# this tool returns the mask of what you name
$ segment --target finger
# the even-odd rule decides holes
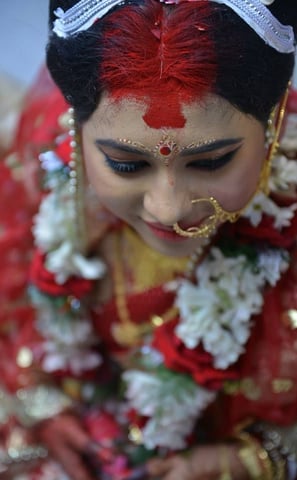
[[[152,477],[162,474],[164,470],[163,469],[163,464],[164,460],[158,459],[152,459],[146,462],[148,463],[146,464],[148,473]]]
[[[167,459],[152,459],[147,462],[146,467],[147,465],[147,470],[150,476],[158,476],[166,474],[172,467],[173,458],[169,458]]]
[[[92,480],[92,479],[88,472],[87,468],[84,464],[83,460],[80,455],[80,454],[75,451],[65,444],[60,443],[52,446],[51,451],[52,454],[58,461],[72,480]]]
[[[190,465],[189,461],[181,456],[177,455],[167,459],[155,459],[148,462],[148,470],[151,476],[162,476],[162,480],[195,480],[199,478],[194,473]]]
[[[134,468],[127,478],[124,479],[126,480],[148,480],[149,476],[149,473],[147,469],[146,465],[142,465],[138,467],[136,467]]]
[[[86,448],[90,440],[89,436],[84,430],[79,422],[75,416],[67,414],[69,415],[63,415],[53,418],[42,426],[42,428],[40,432],[42,440],[50,447],[55,445],[56,441],[62,440],[72,447],[78,451],[83,452]]]
[[[77,420],[75,417],[69,417],[69,421],[67,422],[67,426],[64,430],[64,435],[65,441],[74,448],[79,451],[83,453],[87,450],[91,440],[88,434]]]
[[[186,464],[179,466],[179,468],[174,468],[169,470],[162,478],[162,480],[198,480],[200,477],[197,475],[194,476],[192,471],[188,468]]]

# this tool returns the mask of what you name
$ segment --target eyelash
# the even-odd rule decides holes
[[[215,158],[211,160],[209,159],[204,159],[188,164],[188,167],[206,171],[213,171],[217,170],[221,168],[231,161],[234,155],[238,149],[231,151],[220,157]]]
[[[150,165],[146,161],[128,162],[122,162],[116,161],[105,155],[105,160],[109,168],[110,168],[117,173],[124,174],[131,174],[136,173]],[[221,157],[216,158],[211,160],[207,159],[201,160],[188,164],[188,167],[206,171],[214,171],[219,169],[226,165],[233,157],[237,149],[236,150],[229,152]]]
[[[121,174],[128,173],[135,173],[143,169],[144,168],[149,166],[149,165],[146,161],[128,162],[122,162],[116,161],[107,156],[105,156],[105,160],[107,164],[110,168],[116,172]]]

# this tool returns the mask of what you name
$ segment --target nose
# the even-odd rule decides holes
[[[173,224],[182,220],[186,220],[190,215],[192,210],[191,195],[187,185],[182,185],[176,182],[172,185],[168,178],[161,178],[153,184],[146,192],[144,196],[144,207],[146,215],[146,220],[156,222],[166,226],[172,226]]]

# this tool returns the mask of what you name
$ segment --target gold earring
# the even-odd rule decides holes
[[[262,191],[265,195],[269,195],[269,178],[271,173],[272,163],[273,159],[277,153],[279,148],[279,139],[283,122],[288,98],[291,84],[290,81],[284,95],[279,105],[274,108],[269,118],[266,132],[266,136],[268,144],[267,157],[262,169],[258,189]]]

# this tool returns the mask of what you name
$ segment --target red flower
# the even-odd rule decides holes
[[[256,241],[267,241],[272,246],[280,248],[291,248],[295,241],[297,234],[297,215],[294,215],[289,226],[279,230],[274,227],[274,218],[264,215],[260,224],[256,227],[252,226],[248,220],[243,218],[238,221],[237,224],[229,225],[225,226],[226,230],[230,236],[239,237],[247,244],[249,240]]]
[[[66,165],[70,162],[71,158],[71,154],[72,148],[70,145],[70,138],[67,134],[67,137],[60,143],[55,147],[54,152],[65,165]]]
[[[103,411],[92,411],[85,417],[85,426],[88,432],[93,440],[99,443],[105,443],[107,444],[106,440],[114,440],[120,438],[122,433],[120,428],[118,424],[113,416],[107,412]]]
[[[200,385],[212,389],[217,390],[221,388],[223,382],[237,379],[238,377],[235,367],[223,370],[214,368],[212,364],[213,360],[212,356],[199,346],[194,349],[188,349],[180,339],[175,335],[174,330],[177,324],[177,319],[163,324],[155,330],[154,337],[153,346],[161,352],[164,357],[164,361],[167,368],[171,369],[177,372],[186,373],[192,376],[195,381]]]
[[[93,281],[77,277],[72,277],[63,284],[61,285],[56,283],[55,275],[47,270],[44,264],[46,255],[41,253],[39,250],[36,250],[32,261],[29,278],[30,282],[39,289],[46,294],[56,296],[65,296],[72,295],[79,299],[88,293],[89,293],[93,285]]]

